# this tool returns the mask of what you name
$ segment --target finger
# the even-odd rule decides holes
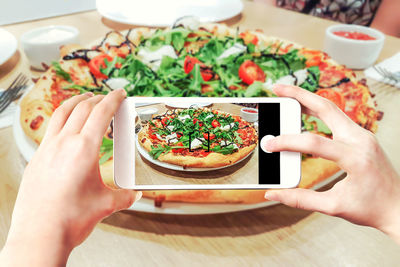
[[[87,120],[95,105],[101,101],[104,97],[104,95],[98,95],[93,97],[92,97],[77,104],[67,120],[62,130],[63,135],[64,134],[75,134],[80,132],[83,126]]]
[[[103,137],[111,121],[113,116],[118,109],[121,103],[126,96],[126,92],[124,89],[120,89],[111,92],[100,102],[94,107],[85,124],[82,129],[81,133],[93,139],[97,143],[101,143]]]
[[[116,190],[112,190],[111,193],[113,195],[114,203],[114,212],[126,209],[132,206],[136,201],[140,200],[142,196],[142,192],[140,191],[136,191],[124,189],[118,189]]]
[[[265,193],[265,198],[272,201],[277,201],[288,206],[295,208],[320,212],[330,215],[334,215],[336,211],[335,210],[335,201],[330,196],[329,191],[325,192],[317,192],[309,189],[295,188],[297,189],[270,190]]]
[[[341,143],[332,140],[328,138],[323,137],[319,135],[308,133],[302,133],[304,134],[285,135],[281,135],[267,141],[262,149],[272,152],[285,151],[302,152],[300,153],[310,154],[330,160],[337,162],[341,160],[347,152],[347,147]]]
[[[69,99],[56,109],[51,118],[48,126],[47,129],[44,139],[47,137],[53,136],[59,133],[64,126],[69,117],[76,105],[77,105],[82,101],[87,99],[94,95],[90,92],[84,94],[75,96]]]
[[[281,85],[274,85],[273,91],[279,96],[284,97],[291,97],[297,100],[305,107],[304,111],[309,114],[322,119],[333,132],[351,130],[349,129],[356,124],[332,102],[327,99],[295,86]]]

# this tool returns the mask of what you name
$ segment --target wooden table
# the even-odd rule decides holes
[[[86,242],[74,250],[69,261],[69,266],[151,266],[204,265],[227,266],[250,265],[254,266],[265,265],[293,266],[297,265],[314,266],[397,266],[400,261],[400,248],[390,239],[375,229],[353,225],[341,219],[278,205],[273,207],[228,214],[193,216],[163,215],[134,212],[119,212],[106,219],[97,226]],[[228,21],[229,25],[252,29],[263,29],[265,33],[292,40],[313,48],[322,49],[325,28],[334,23],[332,22],[260,4],[246,3],[242,15]],[[0,130],[0,245],[4,244],[9,226],[13,207],[24,165],[15,144],[11,128]],[[400,127],[398,119],[400,112],[400,91],[392,87],[382,85],[373,81],[368,81],[380,109],[385,112],[377,137],[398,170],[400,170]],[[24,32],[35,27],[52,24],[67,24],[80,28],[82,44],[87,43],[103,35],[110,29],[125,30],[128,26],[115,23],[101,17],[96,11],[12,25],[4,27],[18,37]],[[20,71],[30,73],[24,54],[19,53],[10,62],[0,68],[0,86],[5,88]],[[400,47],[400,39],[387,37],[384,48],[380,56],[380,60],[393,55]]]
[[[232,166],[226,168],[209,171],[183,171],[170,169],[161,167],[148,160],[141,155],[136,145],[135,171],[136,183],[138,185],[152,185],[156,184],[161,185],[175,185],[210,184],[258,184],[258,150],[256,146],[256,150],[243,160]],[[239,116],[242,106],[228,103],[214,103],[209,108],[216,110],[227,112],[231,114]],[[161,103],[138,108],[137,107],[137,112],[150,108],[155,108],[158,110],[157,114],[164,114],[168,108],[165,104]],[[142,149],[143,153],[147,153],[143,148]]]

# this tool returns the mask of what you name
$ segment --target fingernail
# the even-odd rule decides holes
[[[120,88],[115,91],[120,91],[123,95],[125,98],[127,94],[125,89],[121,88]]]
[[[264,197],[265,199],[274,201],[278,201],[278,199],[276,198],[278,194],[277,193],[276,191],[266,191]]]
[[[271,153],[273,152],[274,142],[275,137],[271,135],[266,135],[261,139],[260,146],[263,151],[267,153]]]
[[[87,92],[83,94],[90,97],[94,96],[94,93],[92,92]]]
[[[140,200],[142,197],[143,193],[141,191],[137,191],[136,193],[135,202]]]

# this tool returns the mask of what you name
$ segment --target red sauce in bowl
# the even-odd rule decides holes
[[[335,35],[349,39],[360,40],[375,40],[377,39],[367,34],[359,32],[353,32],[341,31],[337,31],[332,33],[336,34]]]
[[[249,109],[243,109],[243,111],[250,113],[258,113],[258,111]]]

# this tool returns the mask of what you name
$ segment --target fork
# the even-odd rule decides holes
[[[0,96],[0,113],[1,113],[16,99],[20,96],[20,92],[27,87],[27,84],[29,80],[25,75],[21,74],[20,73],[17,77],[11,84]]]
[[[384,68],[383,67],[373,66],[374,70],[385,79],[386,79],[392,82],[389,83],[392,84],[400,83],[400,72],[391,72]]]

